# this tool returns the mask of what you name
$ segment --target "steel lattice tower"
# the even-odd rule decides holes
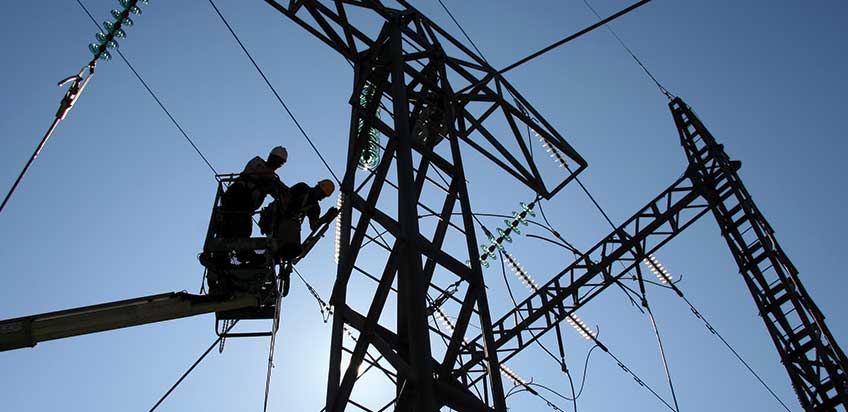
[[[343,198],[338,235],[341,246],[337,277],[331,299],[334,312],[327,395],[327,411],[342,411],[349,403],[372,409],[356,401],[355,388],[363,362],[382,371],[396,387],[396,398],[388,402],[398,410],[435,410],[445,406],[458,410],[506,410],[498,351],[484,350],[482,369],[470,371],[480,377],[453,376],[461,363],[470,322],[481,325],[483,347],[494,348],[489,308],[467,190],[460,144],[469,146],[541,196],[550,197],[587,166],[585,162],[520,94],[479,57],[409,6],[406,10],[390,9],[377,2],[357,3],[356,7],[368,9],[383,18],[383,26],[378,35],[369,37],[345,20],[351,4],[335,3],[335,10],[318,2],[271,4],[351,60],[355,72],[347,163],[341,189]],[[551,173],[534,162],[523,133],[529,126],[575,168],[572,172],[552,166],[558,179],[553,187],[547,186]],[[446,303],[458,309],[457,319],[447,331],[436,330],[428,320]],[[363,243],[380,241],[367,233],[372,225],[386,231],[385,253],[376,258],[363,257]],[[379,161],[365,172],[361,170],[363,154],[373,154],[374,129],[386,138]],[[373,288],[351,292],[357,274],[376,281]],[[419,226],[418,216],[428,211],[437,217],[437,224],[425,231]],[[496,116],[508,125],[507,130],[490,131],[486,124]],[[434,209],[425,203],[421,194],[434,186],[439,194],[428,193],[427,200],[440,199]],[[372,348],[390,365],[386,368],[367,352]],[[444,44],[462,57],[448,57]],[[433,336],[442,339],[438,348],[431,347]],[[362,294],[369,297],[365,302],[351,302]],[[345,346],[346,336],[356,344]],[[382,120],[378,110],[391,120]]]
[[[756,205],[736,172],[741,166],[740,162],[731,160],[693,111],[678,97],[669,104],[695,181],[707,200],[749,290],[786,369],[802,407],[807,411],[821,411],[848,410],[848,381],[846,375],[848,360],[824,322],[824,316],[807,293],[798,276],[798,271],[777,242],[774,231]]]
[[[475,153],[528,188],[539,198],[550,199],[588,165],[551,125],[503,78],[502,73],[647,2],[643,0],[498,72],[403,0],[391,9],[378,0],[291,0],[285,4],[266,2],[341,54],[354,67],[347,159],[341,191],[337,236],[340,257],[331,302],[334,309],[326,398],[326,412],[344,411],[350,404],[364,411],[433,411],[447,408],[458,411],[506,411],[503,377],[530,388],[504,363],[568,320],[586,337],[596,338],[583,322],[575,322],[571,315],[634,270],[643,288],[639,264],[649,258],[661,269],[651,255],[703,216],[712,212],[784,365],[803,409],[809,412],[848,412],[848,360],[825,323],[825,318],[803,286],[797,270],[776,240],[775,233],[749,194],[738,173],[742,162],[732,160],[697,116],[680,98],[671,98],[670,108],[689,166],[680,178],[541,286],[525,277],[533,292],[500,318],[492,318],[481,262],[510,232],[485,233],[492,243],[480,256],[463,161],[465,153]],[[268,294],[272,282],[265,278],[232,294],[162,294],[0,321],[0,351],[32,346],[39,342],[213,312],[234,319],[265,318],[280,307],[279,295]],[[265,249],[267,262],[257,267],[240,267],[249,275],[275,268],[276,237],[221,240],[213,236],[213,222],[206,240],[216,252]],[[375,369],[395,388],[390,400],[359,399],[357,389],[370,385],[360,368]],[[531,144],[539,144],[553,153],[555,165],[535,162]],[[228,336],[267,336],[276,333],[276,319],[271,332],[241,333]],[[480,333],[469,331],[473,323],[479,324]],[[525,216],[517,213],[512,228]],[[602,351],[610,350],[595,338]],[[537,135],[539,143],[524,138]],[[669,287],[684,296],[672,282]],[[323,236],[326,226],[313,239]]]
[[[365,410],[435,410],[445,406],[455,410],[504,411],[506,407],[500,373],[511,376],[502,365],[621,278],[706,213],[713,212],[769,329],[805,410],[846,410],[845,357],[825,326],[823,317],[802,287],[796,271],[774,240],[773,232],[757,210],[736,173],[738,162],[732,162],[681,99],[672,100],[671,109],[691,165],[681,178],[501,318],[493,321],[488,305],[462,163],[461,144],[469,146],[544,198],[550,198],[587,166],[585,162],[538,113],[492,67],[405,2],[398,0],[401,8],[392,9],[376,1],[291,1],[286,5],[265,1],[347,58],[355,70],[347,167],[341,191],[344,197],[340,225],[341,256],[331,303],[335,306],[327,396],[327,411],[342,411],[349,403]],[[396,386],[396,398],[376,407],[363,405],[352,398],[362,362],[381,370]],[[577,165],[551,188],[530,155],[520,129],[527,125],[568,164]],[[363,244],[378,241],[366,232],[375,222],[391,236],[379,271],[361,268]],[[379,161],[367,175],[356,170],[373,139],[372,128],[388,139]],[[448,333],[434,328],[427,321],[445,301],[459,305],[459,313]],[[362,312],[353,308],[352,278],[356,271],[375,281]],[[377,36],[351,23],[350,15],[365,10],[384,24]],[[503,115],[511,147],[486,128],[494,112]],[[422,204],[422,193],[431,182],[442,190],[439,211]],[[418,218],[421,208],[439,218],[429,234],[421,228]],[[462,250],[452,252],[446,238],[450,228],[460,231]],[[476,316],[482,331],[475,337],[467,336],[469,321]],[[435,281],[438,270],[450,274],[451,286]],[[376,113],[380,106],[392,119],[384,123]],[[440,337],[445,347],[435,351],[431,338]],[[449,176],[441,185],[428,172]],[[353,348],[344,346],[345,334],[356,342]],[[396,191],[396,197],[386,197],[387,185]],[[380,354],[378,360],[367,353],[370,346]],[[450,219],[458,205],[459,224]],[[396,295],[394,311],[386,303]],[[387,179],[392,169],[398,182]]]

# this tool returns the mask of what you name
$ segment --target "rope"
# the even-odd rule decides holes
[[[160,406],[164,401],[176,388],[215,347],[219,342],[223,340],[223,336],[219,336],[188,369],[170,388],[149,411],[152,412]],[[224,335],[228,332],[237,324],[238,320],[236,320],[224,330]]]
[[[310,137],[306,132],[287,105],[273,86],[265,74],[242,42],[226,19],[212,0],[208,1],[234,38],[244,52],[264,81],[288,115],[305,138],[313,150],[333,177],[337,184],[342,185],[340,180],[329,165]]]
[[[635,61],[657,86],[662,94],[664,94],[670,101],[675,97],[663,86],[649,70],[635,54],[624,42],[608,23],[604,25],[617,40],[619,43],[625,50]],[[596,17],[600,20],[602,19],[595,9],[589,4],[588,0],[583,0],[584,4],[589,8]]]

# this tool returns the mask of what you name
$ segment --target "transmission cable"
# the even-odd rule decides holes
[[[529,387],[530,385],[537,386],[531,382],[526,387],[519,385],[515,386],[506,393],[505,399],[516,394],[524,392],[528,392],[541,399],[545,402],[548,407],[555,411],[564,411],[561,408],[536,391]],[[550,391],[553,391],[547,387],[542,385],[537,385]],[[562,397],[560,394],[554,393],[559,396]]]
[[[481,51],[467,33],[442,0],[438,0],[441,6],[459,29],[475,50],[479,54],[481,58],[484,62],[489,63]]]
[[[654,321],[653,316],[648,307],[646,306],[657,336],[669,385],[675,408],[672,408],[664,399],[663,402],[673,410],[679,412],[679,409],[673,383],[665,358],[665,356],[660,339],[659,333],[656,328],[656,324]],[[604,218],[612,228],[613,230],[617,229],[615,225],[585,185],[581,181],[576,175],[575,180],[579,185],[583,191],[592,202]],[[616,280],[616,284],[625,291],[632,304],[635,304],[625,285]],[[573,173],[568,165],[566,163],[565,168],[571,173]],[[621,364],[619,360],[619,366],[626,370]],[[639,378],[634,377],[639,383]],[[644,313],[637,305],[636,307]],[[643,298],[643,303],[647,303]],[[619,260],[619,264],[623,265]],[[654,391],[649,388],[652,392]]]
[[[544,54],[593,30],[600,26],[605,24],[636,9],[651,1],[649,0],[642,0],[606,18],[601,20],[597,23],[582,30],[576,33],[566,37],[530,55],[529,55],[498,71],[497,75],[501,75],[519,66]]]
[[[500,256],[501,265],[504,283],[507,289],[509,296],[513,303],[514,308],[518,310],[518,304],[516,300],[509,284],[505,268],[505,259],[503,253],[499,250],[498,252]],[[536,334],[531,329],[530,333],[535,339],[535,343],[555,361],[557,362],[564,371],[568,371],[565,365],[564,359],[559,359],[541,342]],[[523,322],[525,320],[524,316],[519,312],[516,312]]]
[[[271,83],[268,78],[237,35],[232,27],[212,0],[209,0],[209,2],[228,30],[244,52],[264,81],[276,98],[316,154],[339,186],[341,186],[341,181],[312,140],[283,99]],[[378,232],[378,236],[385,242],[381,234],[380,236],[378,230],[374,227],[373,223],[369,221],[369,226],[376,232]]]
[[[778,403],[780,403],[787,412],[791,412],[788,407],[777,395],[774,391],[759,375],[750,365],[735,349],[707,320],[693,304],[673,282],[670,286],[656,284],[659,286],[674,290],[687,304],[695,317],[703,321],[705,325],[710,332],[718,337],[721,341],[746,368],[762,385]],[[575,178],[585,192],[592,200],[596,207],[601,213],[610,225],[615,229],[615,227],[602,208],[594,199],[586,187],[581,183],[579,179]],[[657,283],[645,280],[648,283],[655,284]]]
[[[673,383],[660,333],[655,317],[649,303],[647,295],[647,291],[644,285],[642,272],[637,263],[636,269],[641,295],[641,302],[646,311],[651,323],[654,334],[655,334],[664,369],[670,389],[675,408],[679,412],[680,410],[673,384]]]
[[[93,76],[96,65],[96,59],[94,59],[80,70],[78,74],[66,78],[59,82],[57,86],[61,87],[70,82],[73,82],[60,102],[60,106],[51,124],[11,187],[0,205],[0,213],[3,210],[18,186],[31,166],[45,146],[47,142],[58,125],[66,116]],[[85,78],[81,77],[88,72]]]
[[[336,182],[340,185],[341,181],[337,176],[323,156],[287,105],[276,90],[258,64],[247,49],[226,19],[212,0],[208,1],[246,55],[281,105],[319,158],[330,173]]]
[[[212,172],[216,175],[219,174],[206,157],[173,116],[137,71],[120,50],[116,48],[115,50],[124,62],[130,69],[151,96],[165,113],[196,152]],[[81,1],[82,0],[75,0],[85,12],[91,20],[98,28],[102,30],[101,26]]]
[[[156,403],[149,411],[152,412],[160,406],[164,401],[177,387],[214,348],[223,340],[224,336],[219,336],[188,369],[184,373]],[[236,320],[228,326],[224,331],[222,335],[224,335],[232,329],[238,322],[238,320]]]
[[[565,360],[564,351],[559,359],[542,343],[540,339],[532,330],[528,329],[531,335],[535,339],[535,343],[540,347],[556,362],[560,365],[561,370],[567,377],[571,389],[572,397],[570,400],[572,402],[574,412],[578,412],[577,401],[577,397],[572,376]],[[518,310],[518,305],[515,299],[508,281],[505,269],[505,260],[503,252],[498,251],[500,256],[503,278],[506,287],[515,309]],[[549,388],[545,387],[547,390],[564,399],[568,398]],[[537,393],[535,395],[546,401],[550,407],[552,403]],[[525,318],[516,310],[516,313],[524,322]],[[561,333],[557,329],[555,333]]]
[[[666,371],[672,391],[673,400],[675,407],[673,407],[640,378],[608,349],[609,348],[602,344],[596,336],[589,334],[595,345],[600,347],[614,359],[622,370],[630,374],[639,385],[644,387],[656,397],[672,411],[679,412],[679,408],[674,408],[677,406],[676,396],[674,394],[673,386],[671,386],[671,378],[668,374],[668,370],[666,365]],[[564,371],[567,375],[571,386],[575,411],[576,409],[576,400],[578,396],[574,392],[574,386],[572,378],[563,359],[561,362],[557,360],[561,365]],[[506,278],[505,269],[503,262],[503,256],[501,253],[502,269],[507,289],[515,307],[518,307]],[[580,391],[582,394],[582,389],[585,382],[585,374],[588,363],[588,357],[594,348],[593,347],[587,356],[583,379]],[[555,356],[537,339],[536,341],[548,354],[556,360]],[[623,289],[628,297],[633,302],[632,298],[628,292],[626,286],[618,283]],[[531,335],[536,337],[534,333],[530,331]],[[560,397],[565,397],[555,392]],[[553,231],[553,229],[549,227],[549,230]],[[662,347],[660,341],[660,347]],[[524,318],[519,314],[520,317]],[[635,291],[630,291],[634,293]]]
[[[670,100],[675,97],[664,87],[650,71],[636,55],[625,43],[617,33],[612,29],[611,22],[604,25],[624,49],[635,61],[657,86],[662,94],[663,94]],[[587,0],[583,0],[583,3],[588,7],[598,20],[602,20],[602,18]]]
[[[717,331],[700,311],[680,292],[681,298],[686,302],[694,316],[702,321],[709,332],[717,336],[719,339],[732,353],[746,368],[762,385],[772,396],[787,412],[792,412],[789,408],[777,395],[774,391],[760,376],[750,365],[721,334]]]
[[[787,411],[791,411],[782,400],[778,397],[774,391],[753,369],[748,363],[712,326],[703,316],[693,304],[685,297],[680,289],[673,285],[669,287],[676,291],[687,304],[694,315],[703,321],[709,331],[717,336],[722,342],[734,355],[752,374]],[[592,200],[596,207],[614,230],[616,228],[603,209],[594,199],[594,198],[585,186],[580,182],[579,178],[575,177],[576,180],[587,195]]]

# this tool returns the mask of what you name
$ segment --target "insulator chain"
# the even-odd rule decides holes
[[[530,128],[531,133],[539,139],[542,145],[549,154],[549,155],[560,168],[568,166],[567,162],[557,148],[549,144],[546,139],[533,128]]]
[[[358,164],[359,167],[364,170],[371,170],[378,164],[381,153],[380,138],[380,133],[376,128],[372,127],[368,130],[368,140],[363,148]],[[374,86],[370,83],[365,83],[362,90],[359,101],[361,110],[365,110],[374,98],[375,90]],[[365,123],[364,119],[360,115],[357,125],[357,135],[361,133]],[[378,106],[375,113],[376,118],[380,118],[380,107]]]
[[[658,260],[653,254],[649,254],[643,261],[643,262],[649,269],[658,279],[662,284],[666,285],[673,282],[673,277],[667,270]]]
[[[524,379],[514,371],[505,365],[503,364],[499,364],[500,370],[503,376],[510,380],[515,385],[527,386],[528,381]],[[433,309],[433,314],[448,330],[452,332],[455,330],[455,326],[448,316],[439,306],[431,305]],[[463,337],[463,343],[468,346],[468,341]]]
[[[505,250],[502,250],[504,259],[511,270],[528,289],[534,293],[539,290],[538,284],[525,268],[519,263],[515,257]],[[596,332],[590,328],[586,323],[575,314],[571,313],[565,319],[581,336],[588,340],[593,340],[596,336]]]
[[[338,265],[342,246],[341,241],[342,225],[342,221],[344,201],[344,195],[342,191],[339,191],[336,207],[339,212],[337,214],[335,220],[334,252],[334,261]]]
[[[115,21],[107,20],[103,22],[103,26],[106,32],[101,31],[95,34],[97,41],[89,44],[89,49],[94,55],[93,61],[100,59],[106,61],[111,60],[111,55],[106,49],[117,49],[119,45],[116,39],[122,39],[126,38],[126,33],[122,27],[131,27],[135,24],[129,16],[130,14],[137,15],[141,15],[142,11],[138,6],[138,2],[144,5],[149,5],[149,0],[119,0],[123,10],[113,9],[110,12]]]
[[[487,231],[487,236],[489,237],[490,245],[480,245],[483,253],[480,257],[481,266],[489,267],[488,259],[494,259],[495,252],[498,250],[503,251],[503,242],[511,243],[512,239],[509,235],[513,233],[521,234],[517,227],[522,224],[528,226],[527,216],[535,217],[533,210],[536,200],[527,204],[520,202],[521,212],[512,212],[513,216],[513,220],[504,220],[506,227],[505,229],[497,228],[497,237]]]

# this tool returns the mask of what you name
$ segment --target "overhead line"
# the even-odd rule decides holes
[[[119,49],[116,48],[115,50],[121,58],[148,92],[177,128],[204,162],[215,175],[219,174],[210,162],[169,111],[145,81]],[[99,30],[103,30],[101,26],[81,1],[82,0],[76,0],[80,6]]]
[[[601,25],[629,12],[629,11],[633,10],[650,1],[651,0],[644,0],[638,3],[637,3],[606,19],[602,20],[597,24],[589,27],[580,32],[577,33],[531,55],[498,72],[497,75],[500,75],[520,65],[551,50],[592,30],[593,30]],[[440,4],[465,37],[471,44],[473,48],[477,51],[481,58],[488,63],[480,50],[473,41],[468,34],[446,6],[442,0],[438,0]],[[615,229],[615,225],[593,196],[578,178],[576,178],[579,185],[608,223]],[[667,376],[668,378],[674,404],[673,410],[679,412],[679,408],[667,365],[665,363],[665,357],[663,352],[663,359]],[[569,382],[571,385],[572,394],[574,398],[572,399],[575,412],[577,411],[576,396],[574,393],[574,387],[572,377],[564,363],[562,363],[561,366],[568,376]],[[504,281],[510,296],[513,302],[513,304],[517,306],[510,287],[507,281],[503,259],[503,255],[501,254],[503,277],[504,275]],[[557,362],[562,362],[556,358],[556,356],[552,353],[538,340],[535,342],[540,345],[543,350]],[[646,384],[639,382],[644,386],[662,401],[667,407],[672,408],[668,403],[649,387]],[[545,222],[548,226],[547,229],[553,233],[559,238],[558,234],[551,226],[543,212],[542,212]],[[660,349],[662,352],[662,344],[660,340],[659,334],[657,331],[657,338],[660,343]],[[621,366],[623,364],[613,355],[607,351]],[[654,321],[652,313],[651,315],[651,319],[656,332],[656,324]],[[655,80],[655,81],[662,91],[666,90],[660,86],[651,74],[651,78]],[[551,390],[555,394],[563,398],[568,399],[560,394]],[[625,290],[625,292],[632,302],[634,301]],[[489,231],[478,221],[486,232]],[[570,173],[572,171],[566,164],[566,167]],[[623,367],[622,368],[633,374],[633,372]],[[641,64],[637,58],[631,53],[631,55]],[[625,288],[619,283],[617,283],[619,287]],[[531,333],[535,338],[536,336],[531,330]],[[643,68],[647,73],[647,69],[642,66]],[[607,28],[612,31],[608,26]],[[588,3],[586,3],[587,7]],[[600,16],[598,16],[599,20]],[[588,356],[587,361],[588,363]],[[584,378],[585,380],[585,373]]]
[[[287,105],[276,90],[258,64],[252,56],[226,19],[212,0],[208,1],[241,48],[277,99],[296,126],[325,166],[335,180],[340,185],[341,181],[329,165],[323,156]]]
[[[459,29],[475,50],[486,63],[488,63],[487,59],[486,59],[481,51],[467,33],[442,0],[438,0],[440,4],[445,11],[451,19]]]
[[[223,340],[223,336],[219,336],[206,350],[184,373],[157,402],[149,411],[152,412],[160,406],[164,401],[176,388],[199,364],[212,350],[217,344]],[[238,322],[238,320],[236,320],[222,333],[225,334],[231,330]]]
[[[542,49],[525,57],[506,67],[498,71],[496,75],[501,75],[521,65],[546,53],[564,44],[582,36],[603,25],[634,10],[651,1],[652,0],[642,0],[592,25],[585,28]]]
[[[657,79],[636,55],[625,43],[622,39],[612,28],[609,24],[605,24],[605,26],[623,48],[635,61],[658,87],[661,93],[662,93],[670,100],[674,98],[674,97]],[[597,11],[590,4],[587,0],[583,0],[583,2],[600,21],[601,17]]]

